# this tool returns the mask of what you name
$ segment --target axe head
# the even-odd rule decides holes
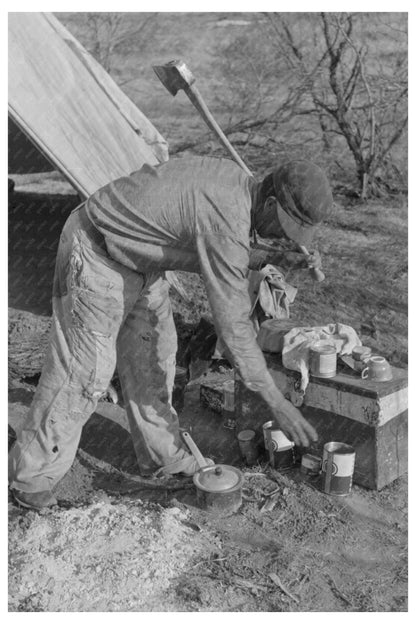
[[[195,78],[185,64],[179,60],[174,60],[162,66],[153,66],[154,71],[162,83],[174,97],[180,89],[185,89],[195,82]]]

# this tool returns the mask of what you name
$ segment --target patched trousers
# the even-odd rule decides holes
[[[179,472],[189,456],[180,437],[178,418],[171,401],[174,380],[177,339],[165,274],[160,272],[143,274],[126,268],[108,255],[101,235],[89,222],[81,206],[71,214],[62,231],[56,262],[53,295],[53,317],[50,344],[38,386],[26,420],[9,455],[9,478],[11,487],[27,492],[50,490],[69,470],[74,460],[83,426],[95,409],[99,398],[106,392],[117,364],[133,442],[141,475],[148,475],[163,467],[167,473]]]

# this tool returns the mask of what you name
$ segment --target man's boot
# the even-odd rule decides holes
[[[36,510],[40,510],[44,508],[50,507],[57,504],[58,502],[54,495],[50,491],[32,492],[25,492],[11,488],[11,492],[16,503],[23,507]]]

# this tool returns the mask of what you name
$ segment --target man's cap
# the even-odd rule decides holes
[[[317,225],[328,217],[332,209],[333,201],[331,189],[325,173],[316,165],[308,161],[299,160],[287,162],[273,172],[274,193],[278,201],[277,213],[280,223],[286,235],[292,240],[299,244],[307,247],[311,244]]]

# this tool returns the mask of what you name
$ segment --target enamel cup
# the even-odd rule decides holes
[[[365,367],[362,371],[361,375],[362,379],[366,379],[377,382],[388,381],[392,379],[392,371],[390,365],[384,357],[380,356],[373,356],[368,359]]]

